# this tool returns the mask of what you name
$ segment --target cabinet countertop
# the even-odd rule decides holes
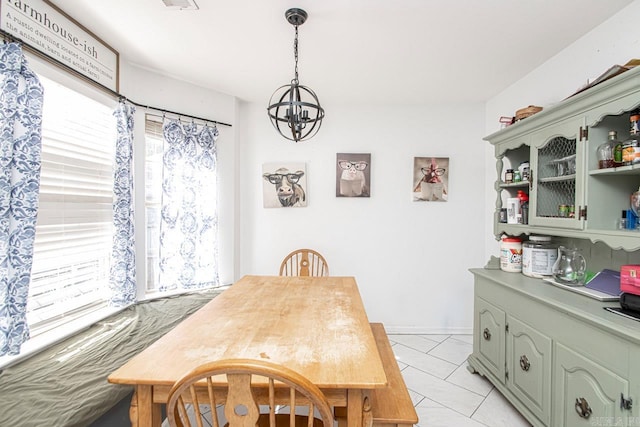
[[[522,274],[493,269],[474,268],[469,271],[476,276],[485,278],[533,300],[550,306],[557,310],[603,330],[606,332],[634,342],[640,345],[640,322],[606,311],[603,307],[620,307],[618,302],[602,302],[555,286],[540,279],[528,277]]]

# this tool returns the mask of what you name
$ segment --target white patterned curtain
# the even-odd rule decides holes
[[[0,355],[18,355],[22,343],[29,338],[29,330],[26,318],[27,297],[30,281],[38,206],[41,160],[41,136],[43,89],[38,77],[29,68],[20,46],[15,43],[0,45],[0,235]]]
[[[133,181],[133,153],[134,107],[121,102],[114,112],[117,123],[117,135],[115,155],[113,220],[114,226],[113,246],[111,259],[110,272],[111,304],[115,306],[126,306],[136,301],[136,270],[134,228]]]
[[[204,126],[173,120],[165,120],[163,131],[165,142],[163,158],[163,168],[160,237],[160,290],[191,289],[214,286],[218,285],[217,220],[216,143],[218,132],[216,127]]]

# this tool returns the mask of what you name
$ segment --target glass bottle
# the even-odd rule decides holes
[[[608,140],[597,147],[598,169],[610,168],[615,166],[614,159],[614,149],[616,145],[620,143],[617,139],[617,131],[610,130],[608,136]]]
[[[522,181],[520,171],[516,169],[513,173],[513,181],[514,183]]]
[[[622,142],[622,164],[625,165],[640,163],[640,113],[635,112],[630,115],[630,134],[629,138]]]
[[[507,183],[512,183],[513,181],[513,173],[514,173],[513,169],[507,169],[505,175],[504,182]]]
[[[618,221],[618,229],[623,230],[627,228],[627,220],[626,215],[627,217],[627,212],[626,210],[622,210],[620,219]]]
[[[613,162],[615,167],[621,166],[623,165],[622,156],[622,142],[620,141],[616,141],[616,143],[613,149]]]

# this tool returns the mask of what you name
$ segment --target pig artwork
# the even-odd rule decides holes
[[[264,207],[299,207],[306,206],[307,197],[304,187],[305,181],[302,179],[305,177],[304,164],[302,167],[288,166],[271,166],[265,165],[263,168],[263,178],[265,182],[263,190]]]
[[[437,201],[444,202],[448,200],[448,178],[449,158],[423,157],[414,157],[414,178],[413,201]]]
[[[341,197],[370,197],[370,188],[369,184],[370,174],[370,154],[354,154],[337,153],[336,196]]]

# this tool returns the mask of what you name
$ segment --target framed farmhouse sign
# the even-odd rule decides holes
[[[114,92],[118,92],[119,74],[119,53],[113,49],[53,4],[45,0],[0,0],[0,29],[58,63],[70,68]]]

